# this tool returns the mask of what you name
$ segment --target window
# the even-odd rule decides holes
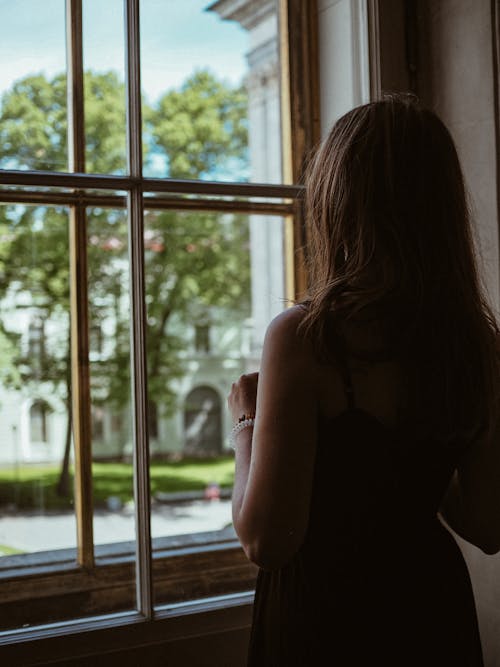
[[[197,352],[206,353],[210,353],[210,325],[207,323],[200,323],[195,325],[195,348]]]
[[[92,428],[92,439],[95,443],[95,441],[102,441],[104,437],[104,412],[102,408],[95,407],[91,412]]]
[[[98,359],[102,353],[103,347],[103,334],[101,326],[98,322],[89,326],[89,352],[90,358]]]
[[[186,398],[184,419],[185,431],[184,450],[186,454],[191,456],[216,455],[222,453],[221,402],[217,391],[212,388],[204,386],[193,389]]]
[[[30,418],[30,439],[32,443],[48,443],[48,416],[50,413],[50,409],[46,402],[39,400],[31,405],[29,414]]]
[[[251,593],[256,570],[244,558],[231,525],[229,503],[232,462],[226,439],[230,426],[221,404],[234,377],[257,366],[266,323],[303,287],[300,188],[296,185],[306,151],[315,141],[314,53],[304,36],[312,27],[313,3],[277,0],[170,3],[140,0],[51,0],[50,4],[25,0],[0,6],[0,23],[13,40],[11,78],[1,78],[0,135],[0,244],[4,289],[0,295],[7,317],[0,343],[10,356],[6,392],[12,407],[20,397],[51,396],[51,429],[41,402],[29,422],[48,446],[46,467],[28,468],[19,413],[0,408],[0,425],[13,435],[3,462],[12,471],[0,481],[0,497],[20,498],[31,483],[68,518],[67,543],[55,538],[34,545],[13,540],[0,557],[0,613],[7,642],[10,631],[45,624],[127,612],[127,619],[159,618],[179,604]],[[218,482],[225,492],[225,505],[202,501],[204,486]],[[204,508],[180,529],[175,522],[191,500]],[[37,346],[42,365],[23,357],[19,341],[28,330],[30,350]],[[101,520],[108,512],[123,530],[114,538]],[[220,514],[212,525],[204,513],[209,506]],[[32,39],[39,30],[48,38]]]
[[[44,336],[44,323],[42,318],[39,317],[31,319],[28,331],[28,356],[33,358],[34,362],[39,365],[43,364],[45,343]]]
[[[158,439],[158,408],[156,402],[150,400],[148,404],[148,427],[149,435],[150,439]]]

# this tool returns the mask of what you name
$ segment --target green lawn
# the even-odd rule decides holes
[[[23,553],[23,552],[19,550],[3,544],[0,544],[0,557],[5,556],[15,555]]]
[[[35,466],[22,466],[18,471],[11,469],[0,469],[0,506],[11,504],[21,509],[39,508],[50,509],[59,509],[72,507],[72,499],[60,498],[55,491],[59,472],[58,466],[51,465]],[[229,488],[233,486],[234,472],[234,457],[221,457],[216,459],[200,460],[188,459],[176,462],[163,463],[153,462],[150,467],[151,489],[153,496],[159,492],[163,493],[189,491],[203,491],[208,484],[213,482],[222,487]],[[96,507],[104,507],[108,498],[112,496],[118,497],[124,504],[133,498],[132,464],[120,463],[94,463],[92,467],[93,473],[93,482],[94,502]]]

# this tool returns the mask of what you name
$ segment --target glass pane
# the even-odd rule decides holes
[[[0,168],[60,171],[68,170],[66,128],[67,124],[66,77],[65,0],[20,0],[13,2],[3,0],[0,4],[0,75]]]
[[[178,2],[159,0],[141,0],[141,31],[144,134],[144,156],[145,172],[148,176],[231,181],[281,182],[281,159],[279,93],[278,37],[276,3],[266,3],[264,11],[261,3],[246,3],[243,10],[240,3],[216,2],[209,3],[205,0]]]
[[[71,434],[70,387],[71,373],[70,350],[68,209],[14,205],[0,208],[0,271],[2,322],[0,330],[0,431],[3,445],[0,450],[0,572],[3,576],[2,603],[8,606],[10,596],[18,602],[10,615],[2,608],[0,630],[135,608],[135,535],[130,408],[130,315],[127,222],[125,210],[96,207],[88,210],[89,342],[93,466],[94,536],[96,563],[95,581],[81,576],[76,559],[76,520],[74,510],[74,455]],[[20,575],[38,573],[48,567],[59,571],[57,582],[45,576],[34,591],[30,578],[14,581]],[[111,567],[118,593],[112,596],[106,588]],[[64,588],[67,594],[56,607],[49,601]],[[107,567],[106,574],[98,575],[100,565]],[[31,604],[18,603],[25,597]],[[68,583],[61,579],[67,572]]]
[[[105,564],[109,566],[113,561],[133,564],[135,560],[135,530],[133,488],[132,441],[130,374],[130,313],[127,222],[126,210],[92,208],[87,211],[88,239],[89,317],[89,349],[91,400],[92,470],[94,510],[93,522],[96,565]],[[98,612],[113,612],[134,607],[135,589],[134,568],[129,566],[120,573],[122,589],[128,587],[128,595],[109,595],[101,597]]]
[[[284,308],[283,219],[275,217],[195,212],[151,211],[146,214],[145,236],[148,337],[149,428],[150,436],[153,546],[155,551],[177,545],[233,538],[230,502],[234,471],[233,450],[228,446],[227,437],[232,424],[226,409],[226,398],[232,382],[241,374],[258,368],[264,332],[270,319]],[[192,586],[168,588],[159,571],[155,579],[156,601],[161,604],[195,596]],[[196,596],[201,594],[198,581]]]
[[[124,19],[123,0],[84,0],[82,5],[83,15],[83,44],[84,80],[86,169],[88,173],[121,174],[126,173],[126,105],[125,82]]]
[[[76,526],[73,505],[71,420],[69,381],[70,377],[68,229],[68,211],[61,207],[32,207],[16,205],[0,207],[0,273],[2,322],[0,326],[0,429],[2,445],[0,454],[0,569],[11,566],[10,555],[44,552],[30,562],[50,562],[57,557],[56,550],[76,547]]]

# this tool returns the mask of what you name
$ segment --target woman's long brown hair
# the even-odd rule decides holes
[[[462,172],[451,134],[435,113],[421,107],[413,96],[389,95],[379,101],[360,106],[345,114],[335,125],[311,161],[306,178],[306,208],[308,219],[308,254],[311,283],[303,325],[304,331],[315,338],[321,356],[332,357],[332,330],[343,321],[377,323],[383,330],[384,350],[374,351],[374,357],[394,358],[404,367],[408,390],[402,411],[414,434],[446,441],[490,434],[498,414],[499,373],[495,344],[498,327],[478,276],[476,252]]]

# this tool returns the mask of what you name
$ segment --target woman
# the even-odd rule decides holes
[[[233,385],[228,401],[233,418],[236,464],[233,503],[233,523],[248,558],[259,565],[248,665],[299,665],[470,666],[483,665],[473,596],[467,569],[456,542],[439,517],[464,538],[490,554],[500,550],[500,428],[497,423],[499,388],[497,325],[479,284],[462,174],[453,141],[441,121],[409,96],[390,96],[350,111],[337,122],[311,162],[306,181],[311,287],[308,299],[282,313],[270,324],[265,339],[260,373],[243,376]]]

